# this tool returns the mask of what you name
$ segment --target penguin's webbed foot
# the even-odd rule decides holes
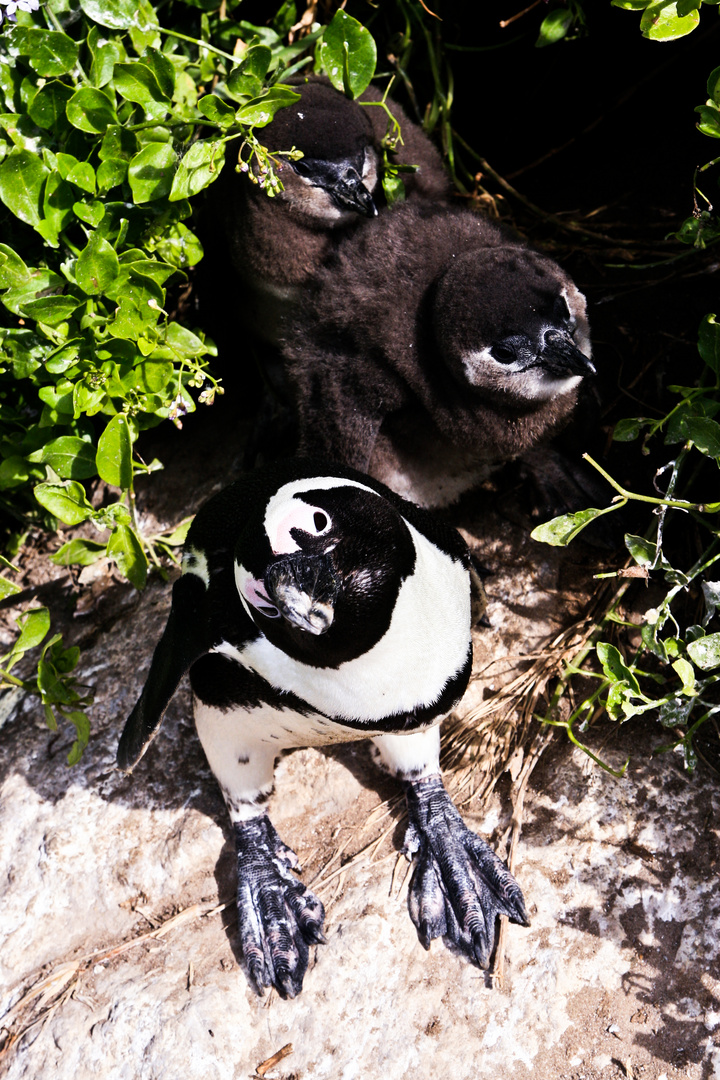
[[[234,824],[238,859],[238,885],[237,898],[239,935],[249,981],[258,994],[262,995],[266,987],[274,986],[283,998],[293,998],[300,992],[308,963],[310,944],[325,943],[322,928],[325,913],[323,905],[290,871],[299,867],[297,857],[280,839],[267,814],[249,821]]]
[[[422,945],[428,950],[432,940],[438,937],[447,937],[481,968],[487,969],[494,944],[496,916],[505,913],[512,921],[528,926],[529,922],[520,887],[503,863],[484,840],[468,829],[449,797],[439,776],[434,776],[404,783],[410,821],[403,850],[415,860],[408,898],[409,911]]]

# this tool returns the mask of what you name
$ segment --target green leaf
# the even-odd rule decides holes
[[[193,196],[216,180],[223,168],[225,146],[221,140],[201,140],[194,143],[188,152],[180,161],[169,196],[169,201],[176,201]]]
[[[720,105],[720,67],[716,67],[711,73],[707,82],[707,92],[709,97],[718,105]]]
[[[29,455],[28,460],[48,464],[61,478],[76,480],[87,479],[97,474],[95,450],[91,443],[87,442],[76,436],[61,436],[50,441],[39,450]]]
[[[73,202],[72,207],[74,214],[80,219],[95,229],[104,218],[105,210],[103,203],[99,200],[88,201],[81,201]]]
[[[669,701],[660,706],[658,717],[662,726],[667,727],[672,727],[685,726],[688,721],[695,704],[694,697],[679,697],[675,696]]]
[[[28,113],[32,120],[40,127],[46,130],[52,131],[56,129],[65,113],[67,103],[74,91],[57,80],[53,80],[39,89],[33,100],[28,107]]]
[[[6,288],[26,285],[30,279],[30,271],[20,256],[11,248],[4,244],[0,243],[0,288]]]
[[[166,329],[165,342],[177,351],[179,357],[198,357],[207,354],[208,349],[204,342],[198,336],[176,322],[169,322]]]
[[[594,519],[611,511],[614,507],[603,509],[590,508],[575,513],[559,516],[538,526],[531,532],[531,536],[534,540],[554,546],[566,546]]]
[[[715,633],[698,639],[688,644],[687,651],[694,663],[703,670],[710,670],[720,665],[720,633]]]
[[[62,545],[60,549],[50,557],[50,561],[56,565],[62,566],[77,565],[87,566],[95,562],[106,553],[106,544],[95,541],[77,538]]]
[[[49,326],[56,326],[70,318],[82,303],[77,297],[61,295],[59,296],[50,296],[27,302],[22,306],[23,314]]]
[[[300,100],[300,95],[283,86],[275,86],[262,95],[250,101],[237,110],[236,118],[239,123],[249,126],[262,127],[270,123],[277,111],[281,108]]]
[[[206,118],[224,128],[228,127],[235,122],[235,110],[225,101],[215,94],[209,94],[199,99],[197,103],[197,108]]]
[[[41,224],[52,228],[57,236],[74,218],[73,206],[76,198],[76,192],[74,187],[61,178],[60,173],[51,173],[47,179],[44,190],[42,211],[44,220]]]
[[[27,463],[24,458],[14,455],[3,460],[0,466],[0,490],[7,490],[23,485],[29,478],[30,474],[30,470]]]
[[[147,576],[147,559],[137,536],[132,528],[126,525],[118,525],[111,536],[107,546],[107,553],[116,563],[122,574],[140,591],[144,588]]]
[[[137,6],[136,0],[80,0],[80,5],[82,9],[89,18],[100,25],[112,29],[129,29],[136,24]]]
[[[104,134],[110,126],[119,123],[114,106],[108,96],[102,90],[89,87],[82,87],[76,91],[67,103],[66,112],[68,118],[73,126],[82,131],[94,134]]]
[[[142,63],[152,71],[162,92],[167,99],[172,99],[175,89],[176,78],[174,65],[167,56],[158,49],[148,46],[141,58]]]
[[[613,441],[626,442],[634,441],[639,435],[643,427],[650,422],[648,418],[640,417],[620,420],[615,426],[613,433]]]
[[[140,104],[143,108],[148,118],[158,120],[164,117],[170,106],[170,98],[162,91],[154,74],[149,67],[139,61],[125,64],[116,64],[114,71],[114,84],[119,93],[127,100]]]
[[[64,178],[67,181],[79,187],[84,191],[94,196],[96,189],[96,181],[95,172],[92,166],[87,162],[76,162],[67,172]]]
[[[625,664],[622,655],[616,647],[608,643],[598,642],[596,651],[606,677],[615,683],[623,683],[636,695],[642,697],[641,691],[635,675]]]
[[[720,326],[717,322],[715,314],[709,314],[703,320],[699,328],[698,348],[700,355],[705,362],[716,374],[720,373]]]
[[[125,490],[131,488],[133,475],[132,458],[132,440],[126,417],[120,414],[111,418],[98,442],[97,459],[97,469],[100,477],[108,483]]]
[[[556,8],[546,16],[541,24],[539,36],[535,44],[539,48],[555,43],[565,37],[573,22],[573,13],[567,8]]]
[[[106,159],[101,162],[97,171],[97,183],[100,194],[105,194],[114,187],[122,183],[125,179],[127,175],[128,167],[127,161],[123,159]]]
[[[682,424],[682,428],[687,437],[691,440],[699,451],[709,457],[720,460],[720,424],[708,417],[684,417]]]
[[[650,567],[654,565],[657,555],[657,544],[642,537],[630,534],[626,534],[624,538],[625,546],[636,563],[640,566]]]
[[[201,244],[197,237],[181,221],[163,230],[163,234],[153,241],[153,248],[162,259],[176,267],[184,269],[195,265],[203,258],[204,252]]]
[[[391,207],[397,203],[402,202],[405,198],[405,186],[400,176],[391,174],[385,170],[382,179],[382,186],[388,207]]]
[[[269,47],[262,45],[251,46],[242,62],[232,70],[227,80],[227,91],[234,99],[239,100],[245,97],[257,97],[262,93],[263,83],[272,60],[272,52]]]
[[[12,649],[12,653],[16,655],[24,652],[39,645],[47,634],[50,628],[50,613],[46,607],[33,609],[16,619],[17,625],[21,628],[21,632]]]
[[[88,43],[92,56],[92,61],[89,74],[91,81],[95,87],[100,88],[111,81],[115,64],[122,61],[127,55],[120,41],[112,39],[107,40],[95,26],[88,36]]]
[[[357,98],[368,86],[374,74],[377,60],[377,51],[374,39],[368,30],[360,23],[342,10],[338,10],[324,32],[320,52],[320,60],[333,86],[350,97]]]
[[[715,138],[720,138],[720,113],[715,106],[704,105],[696,107],[695,112],[699,113],[700,119],[697,126],[700,131],[707,136]]]
[[[43,184],[48,175],[48,171],[37,155],[25,150],[13,150],[0,165],[0,199],[20,220],[35,227],[39,226],[41,219],[40,209]]]
[[[42,506],[62,522],[69,525],[78,525],[92,516],[93,508],[87,499],[84,489],[81,484],[72,481],[63,485],[46,483],[37,485],[34,489],[35,498]]]
[[[646,38],[658,41],[666,41],[678,39],[692,32],[699,23],[699,13],[694,11],[682,17],[678,15],[676,3],[672,0],[661,0],[649,5],[645,10],[642,16],[640,25],[641,31]]]
[[[128,161],[138,152],[138,142],[136,134],[121,127],[111,126],[105,134],[98,152],[99,158],[103,161],[110,159],[123,159]]]
[[[651,0],[611,0],[611,6],[612,6],[626,10],[644,10],[651,2]]]
[[[174,151],[169,144],[150,144],[133,157],[129,165],[128,176],[134,199],[138,203],[155,201],[169,194],[173,185],[173,180],[177,159]]]
[[[683,17],[691,13],[691,12],[699,10],[703,0],[677,0],[677,12],[678,16]]]
[[[691,664],[685,658],[680,658],[672,663],[672,667],[681,679],[683,685],[682,692],[688,696],[696,696],[697,692],[695,688],[695,673]]]
[[[68,755],[67,760],[68,766],[73,766],[79,762],[88,743],[90,732],[90,722],[87,714],[81,711],[71,711],[63,715],[74,724],[77,733],[77,737]]]
[[[77,62],[79,49],[78,44],[66,34],[52,30],[19,27],[12,33],[12,45],[18,50],[19,54],[27,56],[31,66],[40,76],[49,77],[61,75],[71,71]]]
[[[8,597],[16,594],[21,591],[20,587],[13,582],[0,575],[0,600],[4,600]]]
[[[92,233],[87,245],[78,258],[75,268],[76,279],[79,286],[90,295],[102,294],[119,275],[119,265],[118,258],[114,249],[110,244],[96,233]]]

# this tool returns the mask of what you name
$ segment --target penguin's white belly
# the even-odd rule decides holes
[[[274,763],[281,751],[289,748],[326,745],[335,742],[356,740],[361,734],[357,730],[344,726],[317,714],[304,716],[290,708],[280,709],[264,704],[253,707],[237,707],[226,710],[204,704],[195,696],[194,713],[197,732],[210,767],[218,782],[233,822],[245,821],[261,813],[272,792]]]

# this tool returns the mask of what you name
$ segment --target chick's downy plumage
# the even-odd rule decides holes
[[[287,376],[293,389],[303,452],[321,453],[366,471],[402,495],[426,506],[448,505],[487,474],[490,467],[520,456],[551,436],[571,415],[582,378],[593,373],[585,299],[566,273],[551,259],[533,250],[513,233],[473,213],[417,203],[400,207],[346,240],[318,277],[312,299],[298,313],[283,342]]]
[[[382,149],[380,144],[389,123],[386,111],[378,102],[383,94],[370,87],[363,98],[376,104],[362,105],[338,92],[322,77],[291,84],[301,100],[279,110],[271,123],[257,133],[265,146],[277,157],[275,166],[284,189],[270,199],[255,168],[238,174],[229,162],[209,194],[205,217],[211,252],[216,259],[228,254],[237,278],[236,296],[241,319],[259,338],[273,343],[288,312],[299,301],[304,287],[331,255],[340,238],[375,217],[384,204],[381,182]],[[408,198],[443,198],[449,186],[438,151],[420,129],[409,120],[400,107],[389,101],[388,106],[401,123],[405,145],[398,145],[397,162],[419,165],[417,173],[405,174]],[[303,153],[298,160],[284,155],[293,149]]]

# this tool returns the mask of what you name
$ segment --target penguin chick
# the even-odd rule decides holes
[[[205,503],[191,527],[167,625],[153,657],[147,682],[122,734],[118,750],[119,768],[132,770],[158,731],[164,712],[181,678],[189,669],[198,736],[223,793],[234,828],[238,860],[238,926],[247,979],[258,993],[272,984],[284,998],[300,992],[312,944],[323,942],[324,906],[291,871],[299,869],[297,857],[280,839],[264,809],[273,789],[274,761],[282,749],[370,738],[379,762],[403,782],[410,817],[404,850],[416,859],[408,905],[423,946],[438,936],[447,936],[476,963],[486,968],[493,945],[498,912],[527,926],[527,915],[519,886],[486,842],[467,829],[443,788],[439,767],[439,723],[465,692],[472,661],[469,551],[459,534],[368,478],[351,470],[297,460],[280,462],[245,477]]]
[[[584,297],[561,268],[504,228],[469,212],[408,202],[345,240],[317,278],[313,296],[299,311],[281,346],[298,416],[301,453],[323,454],[369,473],[405,497],[427,508],[448,505],[486,476],[490,468],[523,454],[548,438],[570,418],[582,379],[594,373]]]
[[[206,214],[218,247],[228,252],[239,280],[243,320],[259,338],[276,344],[279,325],[302,294],[302,288],[331,254],[339,238],[365,220],[375,217],[384,203],[380,181],[382,157],[381,142],[387,127],[387,114],[380,105],[363,106],[335,90],[326,79],[316,79],[291,85],[301,100],[279,110],[261,134],[261,141],[272,152],[299,150],[304,155],[297,161],[278,155],[275,166],[284,189],[272,199],[251,176],[226,168],[210,194]],[[429,139],[392,102],[388,105],[401,121],[406,147],[398,147],[397,162],[419,164],[418,174],[405,174],[408,197],[437,197],[449,187],[440,157]],[[367,90],[368,100],[380,100],[379,91]]]

